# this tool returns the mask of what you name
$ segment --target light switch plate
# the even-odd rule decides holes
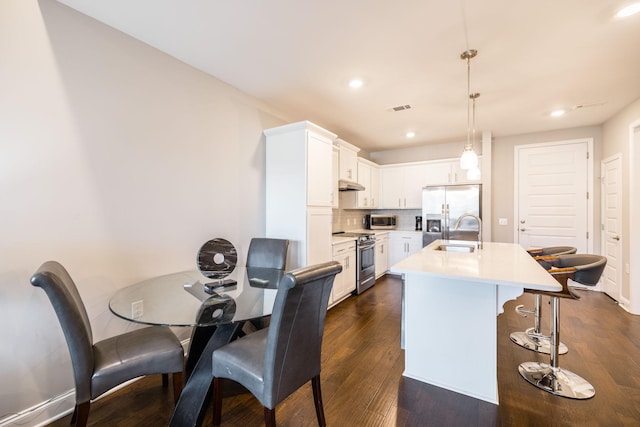
[[[499,225],[508,225],[508,219],[506,218],[499,218]]]

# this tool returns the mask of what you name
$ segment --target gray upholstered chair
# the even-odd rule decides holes
[[[329,298],[335,277],[342,269],[339,263],[333,261],[291,271],[284,276],[279,285],[269,327],[248,335],[228,344],[213,352],[212,358],[213,380],[213,417],[214,425],[220,425],[222,397],[222,379],[227,378],[242,384],[259,400],[264,407],[265,425],[275,427],[275,406],[311,379],[317,418],[320,426],[326,426],[322,403],[320,382],[322,337]]]
[[[586,399],[594,396],[595,392],[593,386],[584,379],[576,374],[560,367],[558,361],[559,357],[560,329],[559,325],[560,313],[559,298],[580,299],[569,285],[569,279],[579,284],[590,286],[596,286],[606,266],[607,258],[599,255],[583,254],[558,255],[555,267],[548,270],[562,286],[562,291],[555,292],[537,291],[542,294],[550,296],[552,305],[551,326],[551,337],[550,342],[551,348],[549,364],[538,362],[526,362],[519,365],[519,371],[522,377],[535,386],[552,394],[575,399]]]
[[[287,258],[289,241],[285,239],[265,238],[252,238],[248,251],[246,266],[250,268],[252,267],[263,268],[272,268],[281,270],[285,269]],[[268,326],[270,321],[269,317],[256,319],[246,324],[243,333],[253,332],[253,330],[262,329]]]
[[[76,286],[65,268],[57,262],[50,261],[43,264],[31,278],[31,284],[45,291],[53,307],[61,325],[70,353],[74,376],[76,397],[76,403],[71,423],[81,427],[85,426],[88,419],[91,401],[114,387],[134,378],[145,375],[172,373],[174,398],[176,402],[182,389],[182,376],[184,360],[184,351],[180,342],[170,329],[159,327],[148,327],[123,334],[100,341],[94,344],[91,327],[87,313]],[[163,385],[169,378],[163,377]]]
[[[273,268],[277,269],[284,270],[286,264],[289,241],[285,239],[265,238],[252,238],[248,252],[246,266],[251,267]]]

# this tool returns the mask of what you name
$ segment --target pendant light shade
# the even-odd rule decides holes
[[[467,148],[465,148],[460,158],[460,168],[463,170],[469,170],[473,168],[477,168],[478,164],[478,159],[477,155],[471,146]]]

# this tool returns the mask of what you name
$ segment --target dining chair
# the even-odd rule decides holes
[[[248,251],[246,265],[249,268],[253,267],[260,268],[272,268],[280,270],[284,270],[286,265],[289,244],[289,240],[272,238],[251,238],[250,245]],[[267,327],[270,321],[269,316],[263,318],[255,319],[247,323],[243,330],[243,333],[249,333]]]
[[[248,251],[246,265],[248,267],[254,267],[271,268],[284,270],[286,264],[289,241],[285,239],[265,238],[251,238],[250,245]]]
[[[62,328],[70,354],[74,376],[76,401],[71,423],[83,427],[87,424],[91,401],[114,387],[134,378],[146,375],[163,374],[163,385],[169,380],[164,375],[171,372],[173,381],[174,402],[177,402],[182,389],[182,376],[184,361],[184,351],[180,342],[170,329],[161,327],[147,327],[122,334],[94,343],[89,318],[77,288],[66,269],[57,261],[48,261],[43,264],[31,278],[31,284],[44,290],[52,305]]]
[[[222,401],[222,378],[230,379],[239,383],[249,390],[263,405],[265,426],[275,426],[275,406],[311,379],[318,426],[326,426],[323,408],[320,382],[322,337],[329,298],[335,277],[343,268],[338,262],[332,261],[294,270],[285,275],[279,285],[269,327],[243,337],[214,351],[212,357],[213,383],[213,425],[220,425]]]

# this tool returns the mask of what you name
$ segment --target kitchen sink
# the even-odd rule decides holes
[[[476,245],[453,244],[441,244],[434,249],[440,251],[457,252],[461,252],[470,253],[475,251]]]

